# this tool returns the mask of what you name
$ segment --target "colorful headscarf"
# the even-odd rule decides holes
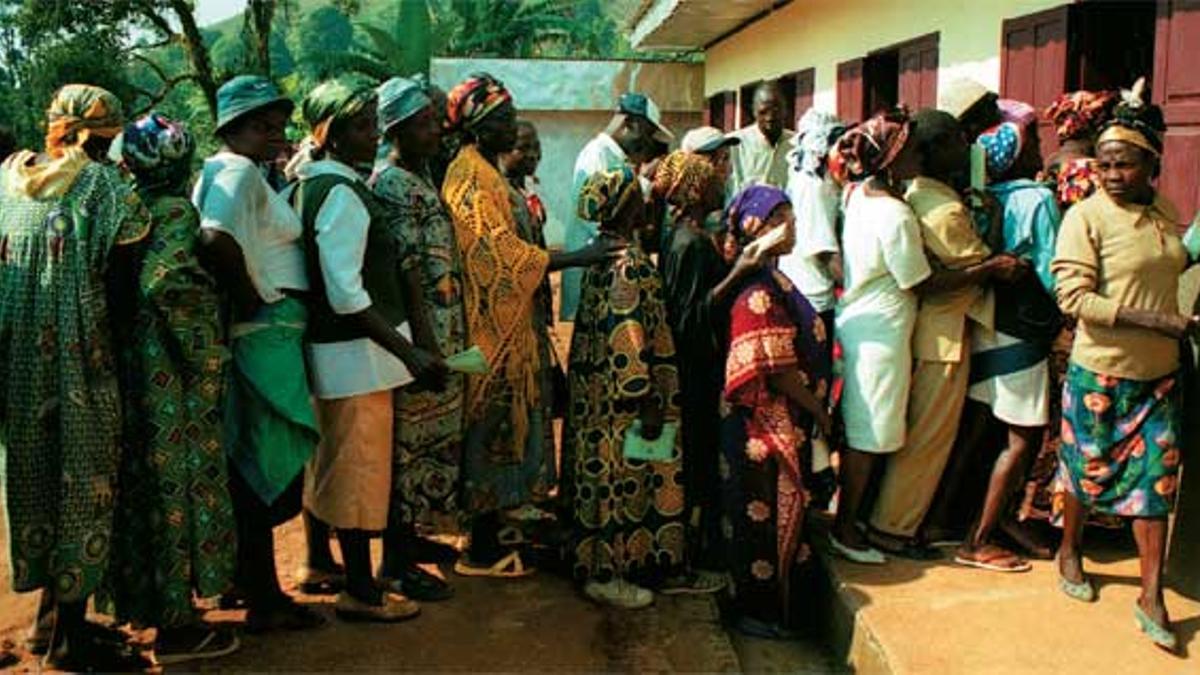
[[[851,129],[839,138],[835,148],[840,160],[832,165],[839,173],[834,176],[840,182],[865,179],[887,168],[901,152],[907,142],[912,126],[907,108],[899,107],[890,111],[879,113]]]
[[[155,112],[151,113],[127,125],[124,130],[121,143],[122,162],[134,176],[140,189],[147,192],[165,192],[182,191],[191,173],[191,163],[196,147],[193,137],[181,123],[176,123]]]
[[[1003,122],[981,133],[977,140],[986,150],[986,170],[990,179],[995,180],[1004,177],[1015,164],[1031,134],[1037,131],[1031,126],[1037,123],[1036,109],[1026,103],[1002,98],[998,103]]]
[[[789,203],[789,198],[783,190],[769,185],[751,185],[739,192],[727,209],[727,223],[730,231],[743,243],[760,235],[762,226],[776,208],[783,204]]]
[[[47,111],[46,153],[55,158],[62,157],[66,148],[82,146],[90,137],[114,138],[121,132],[123,121],[122,105],[114,94],[98,86],[79,84],[69,84],[58,90]]]
[[[471,129],[493,111],[512,99],[511,94],[500,81],[486,73],[477,73],[470,76],[451,90],[448,94],[446,128],[457,131]]]
[[[704,199],[704,191],[710,189],[718,189],[715,170],[709,160],[703,156],[682,151],[674,151],[661,161],[655,173],[653,184],[653,190],[671,205],[680,208],[688,208],[702,203]]]
[[[323,82],[310,92],[303,102],[301,111],[304,119],[311,126],[311,134],[316,148],[323,148],[326,144],[331,126],[338,121],[348,119],[361,112],[376,96],[375,90],[370,81],[364,78],[352,75],[344,75]]]
[[[835,115],[810,107],[798,122],[794,143],[795,147],[789,154],[790,164],[795,171],[807,173],[819,177],[824,175],[829,151],[838,137],[845,131],[846,125]]]
[[[1118,99],[1116,92],[1104,91],[1095,92],[1083,90],[1060,95],[1044,112],[1044,116],[1055,125],[1057,137],[1061,141],[1092,137],[1109,118]]]
[[[1121,90],[1121,102],[1114,107],[1112,119],[1107,122],[1097,141],[1097,145],[1111,141],[1119,141],[1129,143],[1160,157],[1163,150],[1163,135],[1167,129],[1162,111],[1158,106],[1145,102],[1145,80],[1141,77],[1131,90]]]
[[[588,177],[581,189],[578,207],[579,217],[585,220],[599,223],[603,226],[614,218],[631,198],[641,198],[640,184],[636,174],[632,168],[627,165],[615,170],[598,172]]]

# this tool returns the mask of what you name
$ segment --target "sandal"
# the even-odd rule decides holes
[[[525,567],[518,551],[512,551],[491,565],[486,567],[476,565],[465,557],[456,562],[453,570],[459,575],[469,577],[485,577],[509,579],[526,577],[537,571],[531,567]]]
[[[1089,577],[1084,573],[1082,582],[1072,582],[1062,575],[1060,566],[1058,562],[1058,558],[1056,555],[1055,560],[1055,568],[1059,578],[1059,587],[1068,597],[1082,602],[1089,603],[1094,602],[1097,598],[1096,590]]]
[[[128,645],[115,645],[109,642],[87,638],[73,646],[69,644],[51,651],[43,658],[43,664],[46,668],[68,672],[141,672],[152,668],[152,662],[136,650]]]
[[[419,563],[449,564],[455,562],[460,556],[458,549],[453,546],[419,535],[414,535],[404,541],[403,553],[409,559]]]
[[[192,661],[216,658],[232,654],[240,648],[240,641],[232,631],[220,629],[211,629],[201,634],[201,638],[190,647],[184,647],[177,651],[156,640],[154,648],[155,661],[161,666],[174,665]]]
[[[935,561],[943,559],[943,553],[925,543],[912,539],[903,540],[871,529],[867,534],[867,539],[876,547],[885,553],[897,557],[917,561]]]
[[[341,566],[337,566],[333,569],[323,569],[304,564],[300,564],[294,576],[298,589],[303,593],[309,595],[334,595],[338,593],[344,588],[346,581],[344,570]]]
[[[103,625],[86,619],[83,625],[84,635],[95,642],[115,646],[121,646],[128,643],[128,635],[118,629]],[[51,639],[54,616],[52,612],[49,616],[50,625],[46,626],[41,620],[25,639],[25,647],[29,653],[40,657],[47,653]]]
[[[960,565],[991,571],[1005,573],[1018,573],[1030,571],[1033,567],[1029,562],[1018,555],[1001,547],[991,544],[986,544],[976,549],[969,549],[960,548],[954,558],[954,562]],[[1003,564],[1004,560],[1010,561],[1010,564]]]
[[[1143,609],[1139,603],[1135,602],[1135,623],[1142,633],[1146,634],[1157,646],[1171,653],[1175,653],[1178,643],[1176,634],[1170,630],[1169,624],[1166,628],[1154,621]]]
[[[340,619],[351,622],[396,623],[417,617],[421,610],[420,605],[409,598],[385,591],[378,604],[369,603],[355,597],[348,592],[344,591],[339,594],[335,604],[335,611]]]
[[[886,556],[877,549],[870,547],[863,549],[856,549],[843,544],[831,533],[828,538],[834,551],[842,557],[854,563],[869,565],[884,565],[887,561]]]
[[[513,526],[505,526],[497,532],[497,541],[503,546],[515,547],[522,544],[529,543],[524,533],[520,528]]]
[[[725,574],[704,570],[696,570],[670,579],[658,592],[664,595],[682,595],[686,594],[699,595],[716,593],[724,589],[727,585],[727,580]]]
[[[454,590],[446,581],[428,572],[416,565],[411,565],[403,569],[398,576],[380,576],[380,582],[386,590],[403,595],[420,602],[434,602],[447,600],[454,597]]]

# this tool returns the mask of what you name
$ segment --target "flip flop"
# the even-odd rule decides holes
[[[207,632],[202,639],[186,651],[174,652],[167,652],[161,651],[156,647],[153,652],[155,661],[159,666],[176,665],[192,661],[217,658],[231,654],[237,651],[241,645],[237,636],[229,631],[214,629]]]
[[[299,590],[303,593],[309,595],[335,595],[345,588],[346,579],[344,571],[340,566],[333,570],[329,570],[312,567],[306,564],[302,564],[295,573],[295,581]]]
[[[505,526],[498,531],[497,536],[497,540],[501,545],[510,547],[528,543],[528,539],[526,538],[524,533],[520,528],[513,526]]]
[[[1135,602],[1135,625],[1159,647],[1172,653],[1176,652],[1178,641],[1176,634],[1167,627],[1163,627],[1152,619],[1142,608],[1139,603]]]
[[[525,568],[518,551],[513,551],[487,567],[476,566],[464,557],[459,559],[455,564],[454,569],[455,573],[467,577],[484,577],[510,579],[526,577],[536,572],[535,568]]]
[[[1032,565],[1026,560],[1016,554],[994,545],[987,545],[971,553],[980,557],[973,558],[961,553],[955,553],[954,562],[960,565],[991,571],[1005,573],[1019,573],[1026,572],[1032,569]],[[1005,565],[995,562],[1002,559],[1014,560],[1015,564],[1011,565]]]

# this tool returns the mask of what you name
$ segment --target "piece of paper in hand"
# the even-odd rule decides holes
[[[970,147],[970,187],[979,190],[983,190],[987,186],[986,163],[986,148],[977,142]]]
[[[646,461],[663,462],[669,461],[673,458],[676,437],[678,433],[678,424],[674,422],[665,423],[658,438],[652,441],[646,439],[641,435],[642,425],[640,418],[631,424],[624,435],[623,454],[627,459],[634,459]]]
[[[468,349],[445,358],[445,365],[451,370],[458,372],[472,374],[486,374],[491,367],[481,349],[477,346],[473,346]]]

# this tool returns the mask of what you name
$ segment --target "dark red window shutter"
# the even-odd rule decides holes
[[[864,100],[863,65],[864,59],[858,58],[838,64],[837,71],[837,113],[842,120],[848,123],[857,123],[862,121]]]
[[[1001,80],[1000,96],[1029,103],[1041,111],[1066,90],[1068,47],[1068,5],[1054,9],[1004,21],[1002,27]],[[1043,154],[1048,155],[1058,148],[1058,143],[1052,126],[1043,118],[1039,128]]]
[[[1181,219],[1189,222],[1200,206],[1200,70],[1196,64],[1196,47],[1200,42],[1200,0],[1167,0],[1160,3],[1157,23],[1154,77],[1154,99],[1163,109],[1168,127],[1159,188],[1178,208]]]

